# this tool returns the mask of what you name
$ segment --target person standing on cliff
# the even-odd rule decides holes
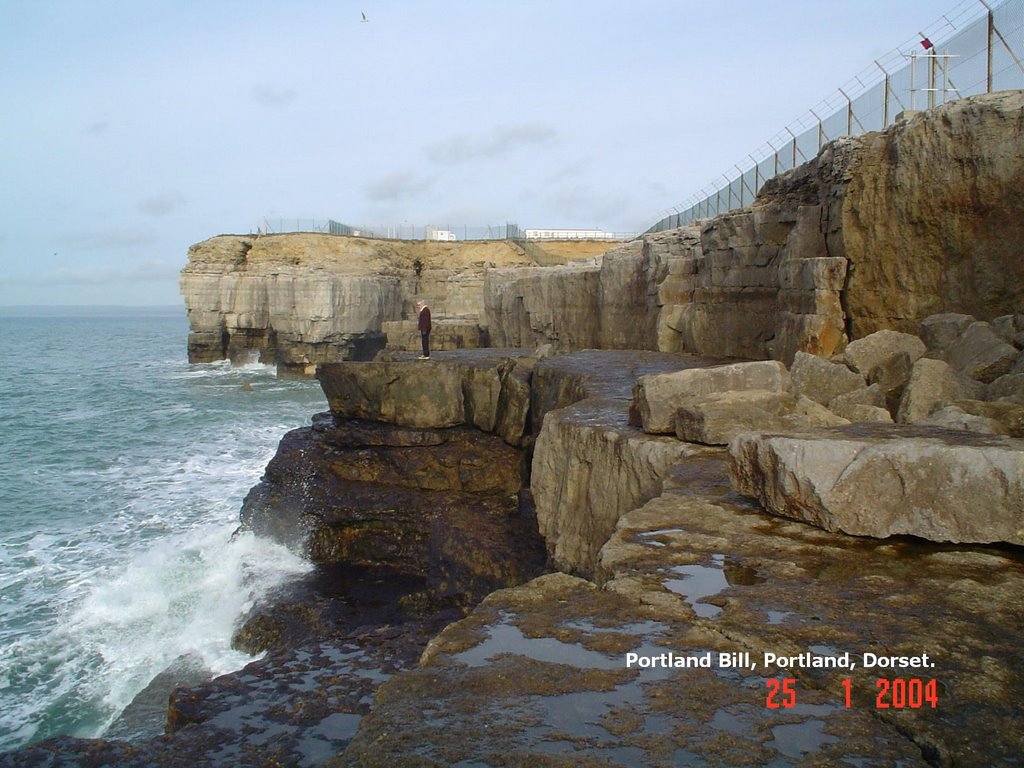
[[[417,301],[416,306],[419,313],[418,322],[418,328],[421,336],[422,348],[422,354],[419,359],[430,359],[429,342],[429,337],[432,327],[431,316],[430,309],[424,301]]]

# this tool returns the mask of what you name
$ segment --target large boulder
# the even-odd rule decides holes
[[[694,398],[710,394],[730,391],[763,390],[780,393],[790,390],[790,377],[784,365],[776,360],[759,362],[737,363],[705,368],[693,368],[674,372],[640,376],[632,393],[635,414],[644,431],[651,434],[672,434],[675,430],[675,417],[679,408]]]
[[[966,431],[989,435],[1004,435],[1008,433],[998,421],[985,416],[969,413],[957,405],[948,405],[938,409],[926,418],[916,423],[923,426],[934,426],[948,429]]]
[[[797,392],[823,405],[827,405],[836,397],[867,386],[863,376],[838,363],[832,363],[817,356],[797,351],[790,371],[794,387]]]
[[[983,385],[959,374],[947,363],[929,358],[921,358],[914,365],[910,380],[902,396],[897,415],[897,421],[901,423],[915,423],[929,416],[933,410],[959,399],[976,399],[983,390]]]
[[[332,412],[337,417],[369,420],[418,429],[441,428],[465,424],[470,424],[485,432],[498,433],[509,445],[520,446],[529,430],[527,419],[530,403],[530,383],[534,359],[510,356],[510,351],[477,350],[460,357],[428,360],[382,359],[372,362],[350,362],[323,364],[318,368],[318,376]]]
[[[1010,372],[1016,362],[1019,352],[1015,347],[1002,340],[989,323],[983,322],[974,322],[966,330],[947,350],[946,359],[954,368],[972,379],[988,383],[1005,374]]]
[[[453,366],[433,361],[409,362],[349,362],[322,365],[317,373],[332,412],[337,416],[383,422],[414,428],[441,428],[463,424],[465,417],[461,376]]]
[[[829,530],[881,538],[905,533],[935,541],[1024,544],[1024,441],[923,428],[857,425],[789,435],[741,434],[730,445],[730,474],[735,490],[758,500],[768,511]]]
[[[884,364],[892,358],[903,353],[908,354],[912,363],[923,356],[926,350],[925,344],[918,336],[886,329],[874,333],[850,343],[842,354],[845,361],[851,369],[860,373],[866,378],[879,366]]]
[[[1011,373],[1000,377],[990,383],[986,390],[986,400],[1001,401],[1024,403],[1024,373]]]
[[[1024,405],[1014,402],[987,402],[975,400],[958,400],[953,405],[965,413],[991,420],[998,424],[1000,428],[996,432],[1018,438],[1024,438]]]
[[[868,375],[868,381],[870,385],[878,385],[884,393],[886,408],[893,413],[897,412],[900,400],[912,373],[914,361],[907,352],[900,352],[888,358],[871,369]]]
[[[792,425],[797,400],[792,393],[763,390],[747,390],[713,393],[697,398],[682,406],[677,413],[675,421],[675,433],[680,440],[708,445],[726,445],[739,432],[784,429]]]
[[[1016,313],[1017,314],[1005,315],[993,319],[991,323],[996,333],[1006,342],[1012,344],[1019,349],[1024,348],[1024,314]]]
[[[957,313],[939,313],[923,318],[918,327],[918,334],[925,344],[927,356],[937,359],[944,359],[948,350],[956,340],[960,337],[975,320],[973,316]]]

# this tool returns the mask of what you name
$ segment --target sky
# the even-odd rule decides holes
[[[254,232],[267,219],[332,219],[356,226],[451,225],[453,229],[515,222],[521,226],[640,231],[734,165],[872,63],[964,3],[957,0],[504,0],[0,0],[0,305],[181,305],[177,279],[190,245],[217,234]]]

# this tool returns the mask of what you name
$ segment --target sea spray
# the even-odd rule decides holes
[[[0,437],[6,447],[0,458],[6,491],[0,499],[0,750],[55,735],[97,736],[153,677],[184,654],[195,657],[215,673],[236,669],[251,658],[230,649],[230,639],[241,614],[263,593],[308,567],[291,552],[246,534],[235,535],[242,498],[257,481],[285,431],[303,425],[326,405],[316,382],[278,381],[269,365],[186,364],[186,322],[179,313],[168,317],[0,317],[0,352],[6,364],[0,376]]]

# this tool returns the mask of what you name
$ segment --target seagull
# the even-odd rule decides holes
[[[361,12],[361,22],[365,22],[364,23],[369,21],[365,13],[366,12]]]

